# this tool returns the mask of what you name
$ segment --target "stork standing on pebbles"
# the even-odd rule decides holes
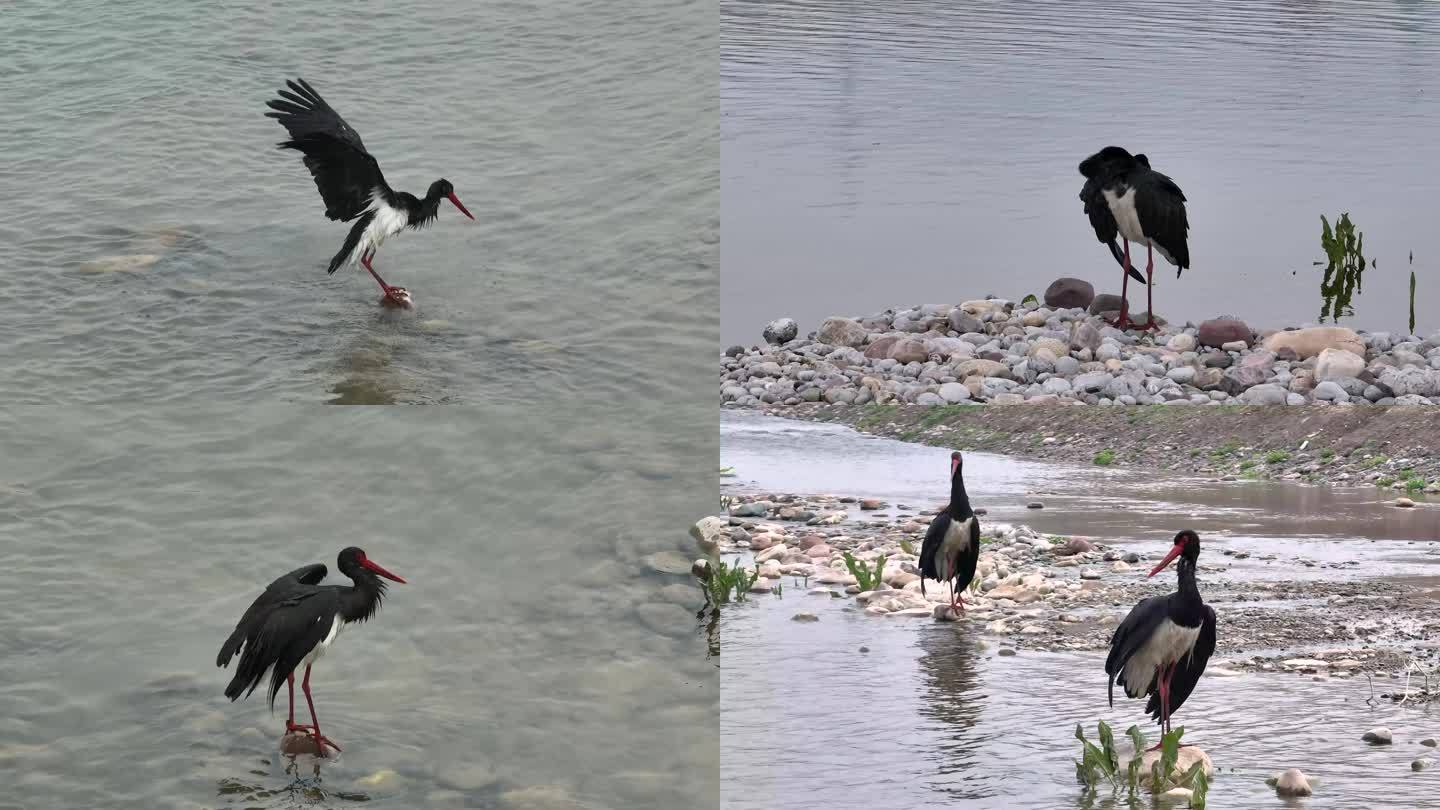
[[[980,539],[979,522],[972,509],[963,481],[963,465],[961,453],[956,451],[951,453],[951,496],[949,504],[938,513],[928,528],[919,557],[922,578],[920,586],[924,595],[924,578],[950,582],[951,588],[951,610],[963,611],[963,592],[973,579],[979,559]]]
[[[1145,154],[1132,155],[1122,147],[1108,146],[1079,163],[1079,172],[1087,179],[1079,195],[1099,241],[1106,243],[1123,268],[1121,310],[1112,324],[1122,329],[1130,324],[1128,313],[1128,280],[1132,277],[1147,284],[1147,322],[1136,326],[1141,329],[1159,329],[1153,317],[1153,252],[1158,250],[1167,261],[1177,267],[1177,278],[1190,264],[1187,239],[1189,228],[1183,192],[1171,178],[1152,169]],[[1130,263],[1129,245],[1133,242],[1147,246],[1147,274],[1142,278]],[[1123,252],[1114,244],[1117,235],[1124,240]]]

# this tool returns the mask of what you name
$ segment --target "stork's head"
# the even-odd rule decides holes
[[[1148,575],[1152,577],[1162,571],[1177,557],[1181,557],[1192,565],[1197,561],[1200,550],[1200,541],[1197,533],[1192,530],[1187,529],[1179,532],[1175,535],[1172,548],[1157,566],[1156,565]]]
[[[453,186],[448,180],[441,178],[430,185],[427,194],[427,198],[437,200],[443,197],[448,199],[462,213],[474,221],[474,216],[468,211],[455,194]]]

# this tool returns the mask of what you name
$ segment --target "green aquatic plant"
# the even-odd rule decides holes
[[[1239,453],[1239,446],[1234,442],[1227,442],[1227,443],[1210,451],[1209,456],[1213,459],[1220,460],[1234,456]]]
[[[1109,466],[1114,463],[1116,456],[1114,451],[1108,448],[1102,450],[1095,455],[1093,459],[1093,463],[1098,466]]]
[[[886,560],[886,555],[880,555],[875,562],[873,569],[865,563],[854,558],[850,552],[846,551],[843,555],[845,564],[851,575],[855,577],[862,592],[874,590],[880,583],[883,570]]]
[[[1272,450],[1267,453],[1264,461],[1268,464],[1275,464],[1282,463],[1289,460],[1290,455],[1287,451],[1281,450]]]
[[[1321,215],[1322,225],[1321,246],[1326,256],[1326,267],[1321,284],[1322,303],[1321,322],[1328,318],[1337,323],[1339,317],[1353,315],[1352,296],[1362,291],[1362,281],[1367,262],[1363,254],[1363,234],[1356,229],[1347,212],[1340,216],[1333,229],[1325,216]]]
[[[1248,470],[1253,467],[1258,463],[1255,459],[1247,459],[1239,463],[1239,469],[1243,471]]]
[[[1423,477],[1415,476],[1408,479],[1405,484],[1405,487],[1408,492],[1414,492],[1422,490],[1427,486],[1427,482]]]
[[[1130,804],[1134,806],[1141,785],[1143,753],[1147,750],[1145,734],[1134,724],[1125,731],[1136,751],[1122,772],[1110,727],[1102,720],[1097,725],[1098,745],[1086,739],[1082,725],[1077,724],[1074,737],[1081,742],[1081,758],[1075,761],[1077,780],[1093,791],[1102,781],[1110,783],[1112,792],[1124,788]],[[1161,737],[1161,756],[1153,763],[1149,776],[1152,791],[1158,794],[1174,787],[1186,787],[1192,791],[1190,807],[1204,809],[1209,784],[1204,772],[1203,762],[1197,762],[1183,774],[1176,774],[1180,743],[1185,728],[1179,727]]]
[[[708,602],[713,605],[727,604],[732,601],[746,601],[749,590],[759,578],[758,569],[747,569],[740,565],[737,560],[734,565],[718,560],[711,562],[708,569],[708,576],[701,577]]]
[[[719,473],[721,477],[735,477],[736,475],[734,466],[728,467],[720,467]]]
[[[1395,478],[1387,476],[1384,476],[1377,479],[1375,483],[1376,487],[1384,488],[1392,486],[1395,482]]]
[[[903,552],[913,556],[917,554],[917,552],[913,544],[910,540],[901,538],[899,541],[899,545]]]
[[[974,406],[951,404],[952,405],[933,406],[920,418],[918,425],[920,429],[928,429],[939,425]]]
[[[1320,450],[1319,457],[1322,462],[1329,462],[1335,457],[1335,453],[1331,448],[1327,448]]]
[[[1415,305],[1416,277],[1413,269],[1410,273],[1409,284],[1409,313],[1408,330],[1412,335],[1415,331]],[[1411,261],[1413,264],[1413,252],[1411,255]]]

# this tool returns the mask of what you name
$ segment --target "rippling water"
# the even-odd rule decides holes
[[[691,550],[685,527],[714,502],[713,431],[683,441],[683,410],[579,406],[557,414],[510,407],[437,409],[425,420],[404,419],[397,409],[324,410],[274,406],[233,413],[97,409],[0,413],[0,662],[0,808],[344,806],[364,798],[379,807],[577,809],[715,806],[717,670],[693,618],[702,598],[689,578],[654,571],[645,561],[654,552]],[[271,715],[260,693],[232,705],[221,694],[233,671],[215,668],[215,652],[249,603],[271,579],[302,564],[324,562],[336,582],[335,555],[351,543],[400,576],[375,619],[349,629],[314,671],[312,687],[322,726],[345,752],[298,784],[276,752],[286,696]],[[601,420],[607,430],[580,434],[553,430],[556,420]],[[318,787],[324,798],[298,801]]]
[[[1139,722],[1154,741],[1137,700],[1106,707],[1103,656],[1022,653],[1006,658],[971,625],[873,618],[854,611],[854,601],[812,598],[799,586],[785,588],[783,599],[759,598],[722,612],[725,664],[721,706],[722,806],[730,810],[797,810],[827,803],[848,807],[1096,808],[1125,806],[1085,792],[1074,780],[1074,724],[1082,722],[1093,739],[1096,719],[1107,720],[1117,732]],[[967,491],[993,522],[1024,522],[1042,531],[1097,535],[1107,542],[1149,542],[1152,549],[1184,524],[1198,529],[1211,549],[1229,546],[1286,557],[1363,561],[1363,576],[1432,574],[1439,559],[1434,552],[1434,509],[1384,510],[1374,489],[1319,488],[1290,484],[1218,483],[1142,472],[1023,461],[972,452],[967,455]],[[1263,779],[1292,766],[1320,778],[1315,797],[1301,807],[1436,806],[1434,771],[1410,772],[1411,759],[1430,753],[1417,742],[1433,735],[1439,708],[1368,706],[1369,688],[1363,679],[1315,682],[1291,676],[1209,676],[1175,718],[1217,765],[1209,807],[1283,807]],[[721,458],[736,474],[727,486],[738,490],[873,496],[925,509],[946,500],[947,450],[864,436],[842,428],[725,411],[722,415]],[[1302,578],[1312,569],[1214,556],[1205,565],[1226,565],[1232,576]],[[1359,735],[1377,724],[1393,728],[1396,745],[1370,748]],[[1045,493],[1043,511],[1023,508],[1036,490]],[[790,621],[799,609],[816,612],[817,624]],[[1377,693],[1399,684],[1379,680]]]
[[[471,4],[404,0],[369,9],[325,0],[280,6],[23,2],[5,8],[0,127],[9,136],[3,177],[12,201],[0,223],[10,304],[0,326],[7,361],[0,396],[15,402],[325,401],[363,403],[535,402],[541,399],[609,396],[658,383],[634,379],[639,363],[664,380],[683,366],[686,345],[713,346],[717,175],[713,63],[697,56],[715,43],[703,3],[623,8],[600,2]],[[263,106],[289,76],[305,76],[363,137],[393,187],[421,194],[435,178],[448,178],[478,221],[467,220],[447,204],[433,227],[389,240],[375,260],[380,274],[414,294],[417,311],[396,316],[378,308],[378,288],[363,271],[323,272],[349,225],[331,222],[297,153],[275,149],[284,133]],[[673,351],[654,351],[657,334]]]
[[[888,306],[952,302],[991,293],[1019,299],[1064,274],[1087,278],[1100,290],[1119,292],[1120,270],[1094,238],[1077,197],[1079,159],[1112,142],[1147,154],[1157,169],[1174,176],[1189,198],[1193,267],[1180,279],[1157,257],[1156,310],[1172,319],[1199,319],[1229,312],[1266,327],[1317,320],[1321,309],[1320,216],[1350,212],[1378,263],[1355,298],[1352,326],[1400,331],[1406,327],[1410,251],[1417,277],[1417,330],[1434,331],[1440,246],[1430,220],[1440,151],[1440,10],[1430,4],[1389,0],[1333,3],[1124,1],[1099,5],[1060,2],[858,3],[830,0],[724,0],[721,4],[724,261],[724,342],[756,342],[765,320],[791,314],[807,332],[830,314],[866,314]]]

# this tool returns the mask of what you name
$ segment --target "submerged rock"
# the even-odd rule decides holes
[[[1369,743],[1383,745],[1387,745],[1392,743],[1392,735],[1391,730],[1387,727],[1379,727],[1366,732],[1362,737],[1362,740]]]
[[[1277,793],[1282,796],[1309,796],[1313,792],[1307,776],[1300,769],[1292,768],[1286,770],[1272,778],[1271,782]]]

